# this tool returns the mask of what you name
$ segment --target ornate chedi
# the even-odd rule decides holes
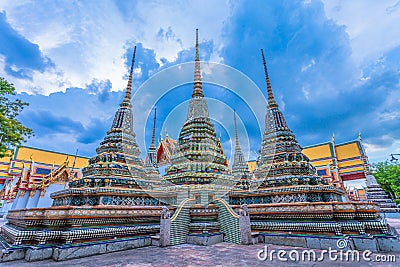
[[[181,202],[187,204],[186,210],[182,212],[183,208],[178,207],[178,213],[173,216],[173,223],[171,227],[173,234],[172,244],[180,244],[186,242],[197,244],[210,244],[223,241],[223,236],[221,232],[218,211],[220,210],[213,204],[209,204],[217,198],[224,197],[235,183],[230,173],[225,155],[222,148],[219,138],[217,138],[214,126],[209,117],[207,104],[203,93],[200,69],[198,34],[196,29],[196,50],[194,76],[194,84],[186,121],[182,127],[177,144],[171,158],[171,164],[166,170],[166,174],[164,178],[168,183],[167,188],[180,189],[179,199],[187,198]],[[175,236],[184,233],[184,238],[175,238]]]
[[[237,127],[236,120],[236,112],[234,112],[234,122],[235,138],[235,142],[234,159],[232,167],[232,174],[234,178],[237,182],[236,187],[239,189],[247,190],[250,188],[251,180],[251,175],[249,171],[248,166],[243,153],[240,146]]]
[[[97,154],[89,160],[89,166],[82,169],[83,177],[76,181],[69,182],[69,188],[52,194],[52,198],[54,199],[53,206],[72,205],[77,206],[88,205],[92,206],[99,205],[155,205],[164,204],[166,203],[158,201],[163,198],[153,190],[155,184],[154,175],[148,168],[148,163],[145,169],[142,159],[140,157],[140,151],[135,139],[135,134],[133,130],[133,121],[131,101],[132,79],[136,48],[135,49],[132,64],[125,96],[120,106],[115,115],[112,126],[104,139],[96,150]],[[149,156],[153,158],[148,160],[154,160],[154,153],[155,148],[153,140],[149,153],[153,153]],[[143,191],[148,191],[153,194],[157,194],[158,198],[154,198]],[[170,198],[169,203],[174,202]]]
[[[327,180],[317,176],[315,168],[310,164],[309,160],[301,151],[301,147],[297,142],[293,133],[287,125],[285,119],[274,98],[263,52],[261,49],[266,79],[268,98],[268,104],[265,122],[266,126],[262,142],[261,154],[255,174],[256,179],[250,191],[232,191],[229,195],[229,202],[237,212],[242,204],[246,205],[251,217],[251,230],[258,230],[267,236],[271,234],[293,234],[291,233],[334,235],[339,236],[345,234],[363,235],[367,233],[372,234],[386,234],[390,231],[387,223],[379,219],[379,207],[372,203],[366,202],[343,202],[344,191],[329,184]]]
[[[178,143],[171,158],[171,164],[166,170],[165,179],[175,185],[202,185],[213,184],[213,186],[195,187],[201,190],[208,188],[216,187],[227,192],[227,188],[233,184],[226,162],[226,157],[218,143],[214,126],[209,117],[207,103],[204,97],[202,86],[199,55],[198,33],[196,30],[196,51],[194,77],[194,83],[192,97],[190,101],[187,119],[182,128],[179,136]]]
[[[143,238],[148,241],[138,242],[143,245],[151,243],[150,236],[158,232],[161,207],[165,202],[172,203],[176,202],[176,195],[172,192],[167,194],[161,190],[154,190],[157,181],[148,178],[140,153],[133,130],[131,98],[133,69],[135,56],[134,52],[127,88],[125,96],[116,114],[111,128],[104,139],[96,150],[97,154],[89,160],[89,165],[82,170],[83,175],[81,179],[70,181],[67,188],[52,194],[53,204],[51,208],[22,209],[9,212],[7,218],[9,223],[1,228],[2,236],[12,244],[16,245],[25,244],[67,244],[121,238]],[[154,139],[151,148],[151,152],[155,152]]]
[[[262,50],[262,54],[267,86],[268,98],[268,104],[265,122],[266,127],[263,137],[260,157],[257,170],[255,171],[256,181],[252,186],[258,188],[257,193],[263,192],[263,198],[258,198],[259,203],[279,203],[302,202],[337,201],[342,200],[343,191],[328,184],[328,181],[316,175],[316,170],[310,163],[309,158],[300,152],[302,150],[293,133],[287,125],[284,117],[273,95],[270,81],[264,55]],[[241,204],[239,199],[232,197],[233,204],[237,201]]]

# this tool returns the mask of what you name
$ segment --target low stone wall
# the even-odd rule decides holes
[[[50,247],[48,246],[43,246],[20,248],[12,248],[0,250],[0,262],[4,262],[24,259],[29,262],[35,261],[39,261],[47,259],[52,259],[55,261],[61,261],[84,257],[131,249],[148,246],[152,245],[150,236],[145,237],[131,238],[127,239],[113,240],[106,241],[88,244],[67,245]]]

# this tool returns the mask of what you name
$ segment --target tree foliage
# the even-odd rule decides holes
[[[391,164],[387,161],[385,162],[380,162],[376,164],[373,165],[374,170],[373,174],[375,177],[377,181],[381,186],[382,188],[390,197],[395,198],[400,197],[400,165]]]
[[[24,138],[29,138],[33,134],[32,130],[22,125],[16,118],[18,115],[28,103],[23,102],[19,99],[13,100],[10,98],[16,94],[15,87],[4,79],[5,78],[0,77],[0,157],[7,156],[8,152],[7,151],[27,140]]]

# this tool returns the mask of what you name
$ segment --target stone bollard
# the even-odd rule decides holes
[[[248,210],[248,208],[246,204],[243,204],[241,207],[239,221],[240,232],[241,244],[243,245],[247,245],[252,244],[251,226],[250,221],[250,216]]]
[[[160,238],[159,243],[161,247],[165,247],[170,245],[170,232],[171,224],[170,213],[168,208],[164,206],[165,207],[162,207],[161,217],[160,224]]]

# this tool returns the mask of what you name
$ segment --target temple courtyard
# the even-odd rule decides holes
[[[288,261],[279,261],[275,252],[273,261],[268,258],[264,261],[258,259],[258,254],[260,250],[264,250],[266,244],[244,245],[233,244],[224,242],[209,246],[201,246],[190,244],[185,244],[167,247],[160,247],[152,246],[88,257],[58,262],[52,260],[48,260],[37,262],[27,262],[23,260],[1,263],[1,267],[16,266],[20,267],[31,266],[51,267],[56,266],[78,266],[82,267],[113,266],[189,266],[289,266],[328,266],[365,266],[399,266],[400,258],[400,252],[385,252],[372,253],[369,257],[371,261],[364,261],[360,252],[360,261],[350,261],[340,260],[339,254],[337,260],[331,260],[326,253],[322,261],[291,261],[288,257]],[[286,257],[289,252],[295,250],[301,254],[306,248],[273,245],[267,244],[268,252],[283,250],[287,252]],[[388,223],[400,233],[400,219],[395,219],[387,218]],[[320,250],[314,250],[319,257],[321,252]],[[378,259],[386,259],[386,262],[377,262]],[[0,226],[6,222],[2,219],[0,219]]]

